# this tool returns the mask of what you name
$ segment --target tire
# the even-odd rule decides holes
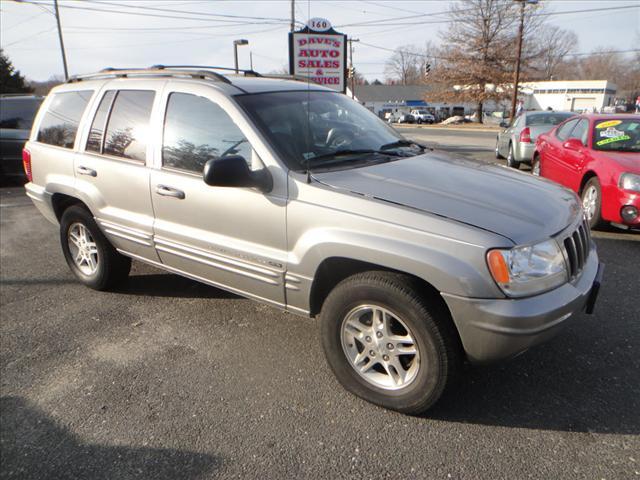
[[[499,138],[496,139],[495,155],[496,159],[504,159],[504,157],[500,154],[499,149]]]
[[[540,158],[539,156],[535,156],[532,162],[531,169],[531,171],[532,175],[537,176],[541,176],[540,163]]]
[[[118,253],[102,233],[93,218],[92,214],[85,207],[74,205],[65,210],[62,216],[60,224],[60,239],[63,253],[69,267],[81,283],[90,288],[97,290],[108,290],[125,281],[128,276],[131,265],[131,259]],[[80,260],[74,260],[80,255],[84,255]]]
[[[513,148],[513,144],[509,143],[509,152],[507,158],[507,166],[511,168],[518,169],[520,168],[520,162],[516,161]]]
[[[349,277],[337,285],[327,297],[321,312],[321,333],[323,346],[328,363],[339,381],[348,391],[374,404],[407,414],[416,415],[427,411],[455,381],[463,359],[461,343],[446,309],[438,301],[430,302],[409,276],[387,272],[368,272]],[[385,318],[387,327],[373,331],[373,309],[381,314],[376,318]],[[354,364],[367,368],[365,373],[358,373]],[[417,353],[411,354],[411,344]],[[398,354],[402,347],[407,353]],[[371,329],[367,336],[367,328]]]
[[[417,124],[421,125],[423,123],[422,119],[418,119],[417,122]]]
[[[594,176],[587,181],[581,192],[581,199],[583,208],[591,229],[595,229],[603,227],[605,224],[601,216],[601,187],[598,178]]]

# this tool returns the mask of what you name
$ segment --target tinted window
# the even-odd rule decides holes
[[[131,90],[121,90],[117,94],[109,117],[104,146],[102,153],[145,162],[149,130],[149,124],[152,106],[155,95],[155,91]]]
[[[205,98],[189,94],[173,93],[169,97],[165,120],[162,157],[164,166],[201,173],[205,164],[208,160],[228,155],[241,155],[250,163],[252,156],[251,147],[245,137],[222,108]]]
[[[47,144],[69,148],[73,148],[74,143],[80,120],[93,91],[75,91],[55,94],[40,125],[37,140]]]
[[[563,141],[568,137],[571,131],[578,121],[578,119],[574,119],[567,122],[559,127],[556,133],[557,138],[558,138]]]
[[[104,129],[105,127],[108,114],[113,98],[115,95],[115,91],[107,91],[102,99],[93,121],[87,142],[86,149],[90,151],[101,152]]]
[[[567,113],[553,112],[548,113],[544,113],[529,115],[526,118],[526,126],[551,125],[556,125],[564,121],[573,116],[573,114]]]
[[[578,138],[585,146],[587,143],[588,121],[584,119],[581,119],[571,133],[569,138]]]
[[[11,129],[17,129],[30,130],[36,113],[42,101],[41,99],[29,98],[5,98],[0,100],[0,128]]]

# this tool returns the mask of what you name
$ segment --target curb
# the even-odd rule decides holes
[[[477,128],[460,127],[452,126],[439,126],[429,125],[407,124],[391,124],[395,128],[418,128],[422,129],[443,130],[457,131],[474,132],[474,131],[481,132],[486,132],[497,133],[502,129],[498,128],[481,128],[483,127]]]

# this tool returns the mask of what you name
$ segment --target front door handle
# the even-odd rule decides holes
[[[160,195],[165,196],[173,197],[179,199],[184,199],[186,194],[182,191],[165,185],[156,185],[156,193]]]
[[[76,170],[77,173],[81,175],[87,175],[92,177],[96,177],[97,175],[97,171],[90,168],[82,166],[78,166]]]

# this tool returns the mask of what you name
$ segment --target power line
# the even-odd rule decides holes
[[[446,19],[430,21],[406,22],[402,22],[394,23],[393,20],[400,20],[408,18],[416,18],[415,14],[414,16],[402,17],[394,17],[391,22],[385,22],[380,20],[340,25],[337,27],[366,27],[393,26],[420,25],[452,23],[458,21],[453,19]],[[540,17],[560,15],[584,13],[604,11],[609,11],[631,9],[635,9],[640,8],[640,5],[626,5],[628,6],[609,7],[586,9],[555,12],[547,12],[535,13],[530,16],[535,17]],[[435,15],[437,14],[425,14],[423,15],[418,15],[418,17]],[[447,12],[439,12],[442,13],[449,13]]]
[[[11,29],[23,24],[36,18],[44,14],[45,13],[51,13],[47,11],[45,12],[40,12],[35,15],[29,17],[20,22],[17,23],[11,26],[4,28],[4,32]]]
[[[50,28],[38,32],[13,42],[4,45],[3,48],[5,48],[15,44],[23,42],[40,35],[42,34],[51,32],[55,30],[55,28]]]

